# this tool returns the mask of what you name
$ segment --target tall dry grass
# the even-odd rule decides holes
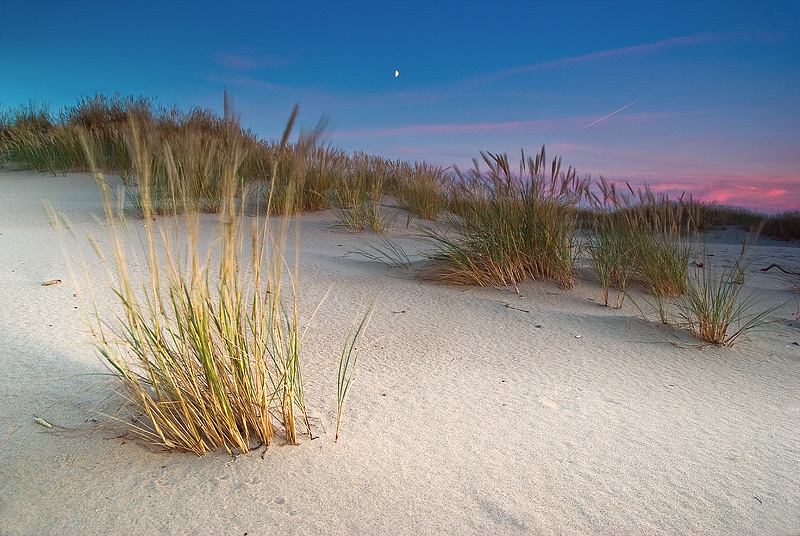
[[[451,181],[443,167],[430,165],[424,162],[416,162],[412,165],[404,162],[398,165],[395,173],[394,182],[391,192],[397,199],[401,208],[409,212],[409,224],[412,215],[425,220],[436,221],[442,213],[448,209],[448,192]]]
[[[635,236],[638,231],[628,220],[615,218],[613,213],[599,212],[594,218],[586,243],[586,248],[591,262],[591,266],[597,276],[601,286],[605,306],[611,306],[610,289],[616,290],[616,297],[613,302],[614,308],[621,309],[635,273]]]
[[[697,206],[690,198],[674,201],[665,196],[657,196],[647,187],[636,192],[627,184],[627,192],[618,192],[614,184],[601,178],[597,184],[598,193],[591,194],[594,223],[588,242],[588,250],[594,270],[600,281],[605,301],[608,306],[608,287],[616,288],[618,292],[616,306],[621,307],[631,282],[636,282],[650,295],[651,303],[663,323],[669,323],[670,299],[683,295],[687,288],[689,263],[699,244],[697,224]]]
[[[256,214],[291,214],[333,207],[341,224],[350,230],[384,232],[393,222],[383,206],[384,196],[394,196],[411,217],[446,221],[423,232],[433,247],[434,269],[426,274],[437,281],[483,285],[515,285],[521,280],[549,278],[568,288],[574,284],[576,262],[582,241],[601,284],[605,304],[621,307],[633,283],[643,288],[662,322],[669,323],[676,301],[696,290],[697,277],[690,278],[688,263],[697,252],[698,231],[725,225],[744,225],[751,228],[764,221],[765,234],[787,239],[799,237],[796,211],[767,216],[738,209],[694,202],[689,195],[676,200],[654,194],[650,189],[617,191],[613,184],[600,179],[598,193],[590,194],[589,179],[579,179],[573,168],[562,169],[560,157],[547,162],[544,150],[528,158],[523,152],[518,173],[513,171],[506,154],[483,153],[470,172],[452,174],[424,163],[407,164],[360,153],[351,154],[318,144],[327,119],[291,144],[287,135],[281,141],[265,142],[240,127],[225,98],[225,115],[221,118],[207,110],[194,109],[187,113],[160,108],[148,99],[95,96],[53,115],[46,106],[32,104],[0,114],[0,154],[3,160],[47,171],[96,169],[117,171],[127,180],[129,196],[144,217],[202,211],[225,215],[246,205]],[[374,248],[376,257],[397,264],[405,263],[395,247]],[[616,300],[611,300],[610,289],[616,289]],[[236,181],[229,180],[233,168]]]
[[[135,232],[126,220],[122,205],[114,203],[100,172],[95,173],[102,191],[111,252],[96,248],[110,270],[119,312],[115,320],[93,299],[96,346],[120,381],[137,416],[131,425],[135,433],[158,446],[201,454],[219,449],[246,452],[260,445],[270,445],[278,433],[287,444],[296,444],[301,433],[311,434],[307,415],[301,362],[302,332],[299,325],[297,300],[299,259],[286,259],[288,239],[292,231],[289,210],[283,206],[283,218],[271,218],[272,195],[266,205],[266,212],[246,218],[239,194],[243,188],[241,168],[246,150],[234,134],[239,123],[229,118],[230,140],[214,155],[220,192],[217,233],[204,249],[199,213],[187,210],[180,216],[158,216],[164,200],[152,198],[153,162],[163,157],[168,194],[175,205],[191,207],[192,183],[187,181],[192,164],[206,157],[202,134],[195,140],[184,140],[177,150],[146,125],[128,122],[127,140],[132,169],[140,184],[140,207],[145,217],[143,251],[136,248]],[[367,317],[348,335],[341,358],[338,385],[349,385],[358,346]],[[284,149],[296,115],[295,108],[279,147]],[[89,161],[94,157],[88,135],[83,142]],[[64,226],[64,220],[54,215],[54,223]],[[339,421],[345,395],[339,398]],[[190,147],[200,154],[186,154]],[[161,155],[153,153],[160,144]]]
[[[702,341],[718,345],[732,346],[744,334],[760,329],[766,325],[768,315],[776,310],[778,306],[756,309],[757,301],[753,294],[744,297],[742,292],[746,274],[744,261],[740,258],[724,268],[712,268],[707,257],[703,262],[697,264],[689,281],[686,294],[675,302],[681,313],[682,320],[680,324]]]
[[[359,232],[369,229],[376,233],[383,233],[389,228],[393,220],[392,216],[386,213],[383,207],[383,197],[386,191],[387,184],[392,178],[394,171],[394,164],[384,159],[362,153],[355,153],[350,160],[350,167],[334,189],[335,205],[336,214],[342,225],[350,231]]]
[[[128,177],[131,170],[131,156],[124,135],[128,121],[133,118],[141,125],[149,125],[177,153],[188,138],[213,154],[219,149],[215,145],[229,143],[226,136],[233,135],[244,151],[239,171],[254,198],[261,199],[271,190],[278,199],[287,188],[289,176],[302,177],[303,184],[295,185],[294,211],[318,210],[337,205],[353,212],[351,220],[366,222],[375,203],[355,205],[348,189],[356,188],[360,178],[352,170],[360,165],[365,156],[360,153],[349,155],[333,147],[320,147],[318,134],[328,121],[324,117],[310,133],[304,133],[297,142],[280,148],[277,142],[259,139],[250,131],[242,129],[232,133],[225,126],[231,109],[225,98],[225,115],[221,118],[211,110],[194,108],[187,112],[161,106],[149,98],[97,95],[81,98],[75,104],[53,113],[47,105],[31,103],[14,108],[0,109],[0,162],[20,167],[53,173],[91,170],[79,140],[88,138],[98,169]],[[394,170],[380,187],[381,194],[394,195],[410,213],[424,219],[434,219],[452,208],[457,212],[462,199],[457,193],[451,197],[449,191],[453,177],[440,168],[423,163],[391,163]],[[696,225],[700,230],[736,225],[749,229],[765,221],[763,235],[785,240],[800,239],[800,219],[796,210],[769,215],[738,208],[705,203],[692,203],[696,209]],[[207,210],[216,210],[214,162],[198,157],[195,162],[188,165],[208,177],[211,182],[199,181],[204,191],[186,194]],[[387,161],[372,155],[367,163],[368,175],[380,175]],[[163,169],[159,171],[155,163],[156,186],[166,183]],[[498,192],[508,186],[503,184],[502,170],[495,169],[499,174]],[[185,147],[187,155],[197,154],[194,147]],[[496,168],[497,162],[488,162],[484,153],[484,163]],[[152,153],[161,160],[160,146]]]
[[[577,207],[587,187],[586,181],[578,178],[573,168],[562,171],[560,158],[554,158],[548,169],[544,147],[540,153],[526,159],[523,152],[519,174],[512,173],[507,154],[481,153],[489,171],[482,174],[476,160],[474,169],[466,175],[460,175],[462,188],[453,194],[450,209],[454,215],[449,222],[455,234],[435,228],[425,232],[435,249],[433,256],[438,262],[428,277],[435,280],[459,284],[496,285],[515,285],[524,279],[549,278],[570,289],[574,283],[574,271],[577,254]]]

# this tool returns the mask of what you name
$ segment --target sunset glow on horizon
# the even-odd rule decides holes
[[[482,150],[507,154],[515,162],[521,151],[532,154],[545,145],[549,156],[558,156],[584,174],[638,187],[646,183],[656,192],[766,211],[800,210],[800,6],[797,2],[607,3],[416,1],[378,3],[364,1],[275,3],[233,2],[223,8],[211,2],[140,2],[135,10],[124,4],[83,1],[64,3],[33,0],[6,9],[6,18],[15,22],[0,29],[1,111],[34,101],[49,103],[53,111],[96,93],[146,96],[165,106],[209,108],[222,115],[224,90],[228,91],[245,127],[265,139],[278,139],[294,103],[300,103],[299,129],[313,127],[323,114],[331,119],[325,142],[349,151],[361,151],[393,159],[467,168]]]

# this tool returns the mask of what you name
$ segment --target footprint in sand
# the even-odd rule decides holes
[[[543,406],[548,407],[554,409],[560,409],[560,407],[558,403],[554,400],[550,398],[544,397],[540,397],[540,402]]]

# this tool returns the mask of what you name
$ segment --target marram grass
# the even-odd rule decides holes
[[[101,174],[95,173],[103,194],[106,220],[112,246],[110,256],[103,255],[114,278],[113,289],[119,309],[115,322],[93,299],[95,344],[115,375],[119,378],[138,417],[130,425],[136,434],[161,447],[200,454],[221,449],[244,452],[273,442],[277,435],[287,444],[296,444],[303,433],[310,435],[300,358],[302,345],[297,312],[297,271],[285,278],[288,264],[285,254],[290,222],[288,209],[277,222],[266,213],[249,219],[243,215],[236,193],[242,191],[240,172],[244,151],[234,140],[217,158],[220,199],[217,233],[207,251],[201,245],[199,213],[186,211],[182,216],[157,217],[157,208],[146,185],[151,184],[153,134],[132,124],[128,134],[133,170],[139,180],[144,221],[143,260],[136,257],[132,230],[120,206],[114,206]],[[173,203],[187,206],[187,177],[178,169],[201,156],[181,154],[165,143],[162,148],[165,165],[165,189]],[[354,355],[366,324],[366,318],[348,335],[339,371],[338,388],[349,387],[355,362]],[[345,393],[340,392],[337,426],[341,419]],[[282,142],[284,147],[296,113],[295,109]],[[189,141],[183,145],[202,152],[203,146]],[[89,160],[93,159],[89,141],[84,141]],[[283,298],[284,289],[292,290],[288,299]],[[265,206],[271,207],[272,191]],[[135,265],[147,267],[136,272]]]
[[[601,283],[605,304],[609,306],[609,286],[617,290],[616,306],[621,307],[628,292],[629,284],[634,281],[648,293],[651,306],[657,311],[662,322],[669,323],[669,301],[686,293],[688,283],[688,265],[698,243],[697,226],[697,206],[691,199],[672,201],[664,196],[657,196],[648,187],[635,193],[628,184],[630,195],[616,191],[615,185],[601,178],[597,185],[602,199],[596,194],[589,196],[595,210],[592,214],[593,228],[587,243],[587,247],[594,271]]]
[[[382,200],[387,181],[392,173],[393,165],[381,158],[360,153],[356,153],[350,161],[350,167],[343,176],[334,190],[335,204],[335,213],[343,227],[352,232],[361,232],[368,228],[378,234],[386,232],[392,224],[393,217],[383,211]]]
[[[561,171],[560,159],[553,159],[549,176],[547,172],[544,149],[534,158],[522,159],[519,175],[511,172],[507,155],[481,153],[489,169],[487,176],[481,173],[477,164],[470,174],[461,177],[462,189],[452,194],[450,223],[455,233],[432,228],[424,233],[436,249],[433,257],[437,262],[427,275],[430,279],[448,283],[481,285],[514,285],[526,279],[552,279],[567,288],[574,286],[574,269],[577,256],[576,235],[578,230],[576,205],[584,194],[586,182],[577,178],[574,170]]]
[[[397,199],[401,208],[409,212],[409,223],[412,216],[427,220],[435,221],[447,208],[448,203],[447,192],[449,185],[448,177],[442,167],[417,162],[412,166],[405,162],[396,167],[393,188],[393,193]]]
[[[605,307],[611,305],[609,288],[615,289],[617,295],[612,305],[618,309],[622,308],[629,286],[634,275],[634,263],[632,259],[635,251],[633,241],[633,237],[637,231],[627,222],[615,220],[611,214],[601,213],[596,216],[586,244],[592,268],[597,276],[602,289]]]
[[[282,202],[291,175],[301,179],[293,187],[293,204],[289,207],[293,212],[326,208],[342,193],[342,185],[352,179],[351,169],[366,159],[370,174],[380,174],[387,163],[383,158],[356,153],[350,156],[335,148],[317,146],[318,135],[328,119],[323,118],[315,129],[292,144],[283,145],[261,140],[245,129],[229,132],[229,120],[233,118],[226,101],[224,118],[207,109],[194,108],[187,112],[161,107],[153,100],[141,97],[96,94],[53,113],[46,104],[31,103],[14,108],[0,108],[0,163],[57,174],[72,171],[91,171],[91,167],[79,141],[84,134],[89,139],[95,167],[100,170],[117,173],[134,185],[137,177],[131,175],[132,159],[124,135],[131,119],[153,128],[161,140],[151,155],[160,161],[162,144],[167,142],[175,153],[183,152],[181,138],[188,137],[210,149],[187,166],[200,171],[210,182],[195,181],[200,191],[187,191],[187,198],[201,202],[203,210],[216,211],[221,204],[214,192],[213,156],[217,150],[215,144],[227,145],[231,134],[244,150],[238,172],[245,186],[275,181],[272,196],[278,199],[273,214],[286,205]],[[384,182],[381,193],[395,196],[403,207],[422,219],[437,219],[443,212],[458,211],[459,197],[451,191],[458,182],[438,168],[422,163],[406,164],[393,162],[395,176]],[[783,240],[800,239],[800,211],[791,211],[769,215],[738,208],[699,203],[691,203],[697,211],[695,225],[702,230],[733,225],[751,228],[764,221],[763,234]],[[154,177],[164,177],[165,171],[155,161]],[[502,155],[483,154],[492,158]]]
[[[106,215],[117,246],[112,259],[118,275],[115,290],[124,311],[120,329],[97,342],[101,353],[123,381],[133,401],[147,417],[137,429],[143,436],[165,447],[201,453],[221,448],[247,451],[260,444],[271,444],[276,424],[282,428],[286,443],[297,442],[297,424],[303,422],[304,409],[295,315],[287,313],[280,298],[281,257],[269,259],[273,267],[265,274],[260,268],[272,240],[268,218],[251,230],[252,255],[244,271],[240,261],[244,247],[243,219],[233,202],[240,156],[234,149],[220,174],[228,201],[219,214],[219,234],[214,251],[205,256],[198,243],[199,219],[196,213],[185,213],[184,222],[188,243],[179,244],[178,220],[166,217],[146,226],[147,264],[149,272],[140,283],[129,271],[121,231],[124,221],[107,206]],[[154,203],[148,188],[151,156],[140,132],[133,131],[131,145],[135,171],[139,180],[144,221],[153,222]],[[184,179],[175,162],[166,176],[170,198],[181,204],[186,203]],[[165,150],[167,162],[174,162],[175,155],[168,146]],[[218,265],[212,266],[211,256],[218,257]],[[186,263],[178,256],[183,253],[188,256]]]
[[[602,200],[589,188],[589,178],[579,180],[573,168],[562,170],[560,158],[546,162],[544,150],[530,158],[523,154],[518,174],[513,172],[506,154],[480,153],[488,172],[480,171],[478,159],[467,174],[444,175],[444,170],[423,163],[410,165],[360,153],[350,156],[334,148],[317,146],[325,118],[313,132],[302,134],[295,144],[288,143],[288,131],[280,143],[262,141],[240,127],[227,105],[224,119],[199,108],[186,113],[155,107],[149,99],[95,96],[57,114],[34,104],[0,114],[0,160],[51,172],[81,169],[105,169],[121,173],[128,187],[128,194],[147,222],[156,215],[185,213],[188,223],[197,211],[218,212],[221,221],[241,218],[239,197],[258,214],[292,214],[331,207],[348,230],[385,232],[393,220],[383,209],[384,196],[393,196],[411,217],[446,220],[423,233],[434,249],[428,277],[441,282],[478,285],[515,285],[525,279],[549,278],[568,288],[574,284],[576,262],[584,245],[602,287],[605,304],[621,307],[631,285],[640,285],[650,297],[644,298],[658,313],[662,322],[671,323],[676,301],[693,292],[688,263],[696,252],[697,230],[736,224],[752,227],[766,219],[764,230],[782,238],[797,237],[797,213],[786,213],[772,217],[694,202],[690,197],[673,200],[655,194],[649,189],[620,193],[601,177],[598,185]],[[187,292],[169,280],[142,303],[158,303],[157,312],[165,309],[160,299],[214,304],[206,306],[214,315],[227,309],[207,297],[234,295],[246,305],[251,286],[227,284],[225,293],[212,277],[199,297],[195,295],[205,273],[193,271],[198,266],[208,270],[206,256],[200,255],[176,280],[179,284],[185,275],[192,283]],[[282,233],[265,228],[263,238],[256,232],[249,242],[261,241],[271,264],[282,257],[273,250]],[[408,261],[393,248],[377,247],[363,256],[403,266]],[[274,307],[275,325],[291,326],[295,313],[283,303]],[[292,337],[269,336],[290,357],[296,350]],[[147,228],[160,230],[147,238],[163,238],[166,232],[159,224]],[[261,286],[270,288],[272,274],[260,279]],[[194,311],[187,304],[167,310]],[[233,242],[248,242],[238,234]],[[153,289],[158,277],[149,275]],[[618,291],[613,303],[609,289]]]
[[[766,318],[776,307],[754,310],[756,303],[752,296],[742,297],[745,274],[745,267],[740,259],[725,269],[712,269],[705,258],[704,262],[698,264],[688,282],[686,295],[676,301],[684,322],[683,327],[703,341],[717,345],[732,346],[743,334],[762,328],[767,322]]]
[[[362,317],[361,321],[353,326],[348,333],[339,362],[337,389],[337,416],[335,437],[334,441],[338,442],[340,427],[344,409],[345,403],[354,374],[356,363],[361,349],[358,345],[362,341],[364,332],[367,326],[372,311],[374,306],[374,302],[369,307],[366,314]]]

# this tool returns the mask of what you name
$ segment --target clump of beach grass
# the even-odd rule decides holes
[[[379,234],[387,231],[393,220],[393,216],[384,212],[382,204],[385,184],[394,170],[392,164],[383,159],[362,153],[355,153],[350,160],[350,168],[338,185],[334,188],[335,204],[335,213],[341,224],[351,232],[361,232],[367,229]]]
[[[696,265],[693,275],[689,278],[686,294],[675,302],[684,321],[683,326],[691,333],[703,341],[717,345],[731,346],[744,334],[763,327],[767,323],[766,316],[776,309],[776,306],[753,312],[756,302],[752,296],[743,297],[742,293],[745,277],[745,265],[741,258],[725,268],[715,269],[710,266],[707,259]]]
[[[642,284],[655,296],[673,297],[681,295],[686,290],[688,264],[695,250],[693,241],[696,237],[696,226],[690,213],[692,202],[684,202],[682,197],[675,202],[664,196],[658,197],[648,188],[637,192],[638,202],[621,210],[621,217],[633,222],[640,231],[634,237],[636,271]]]
[[[800,211],[795,210],[793,211],[785,211],[768,217],[764,219],[764,226],[762,232],[765,235],[781,240],[787,241],[800,239]]]
[[[610,288],[615,289],[617,294],[614,303],[614,308],[621,309],[630,284],[635,272],[632,256],[634,252],[633,234],[636,232],[631,227],[629,222],[615,219],[612,214],[602,213],[596,216],[589,236],[586,243],[586,248],[592,263],[592,268],[597,276],[602,289],[605,306],[610,306]]]
[[[4,159],[8,162],[42,171],[46,171],[55,175],[59,171],[65,171],[81,166],[84,160],[79,138],[74,132],[68,132],[59,127],[59,118],[51,112],[47,105],[31,102],[24,106],[10,110],[5,114],[2,141]]]
[[[656,310],[662,323],[669,323],[670,300],[685,293],[688,282],[688,266],[699,241],[696,223],[696,205],[690,198],[674,201],[665,196],[657,196],[647,187],[636,192],[627,184],[628,193],[618,192],[613,184],[601,178],[597,184],[602,200],[596,193],[591,196],[594,212],[593,234],[589,237],[588,248],[594,269],[601,283],[605,300],[608,305],[608,286],[616,288],[622,295],[617,297],[617,306],[621,307],[630,282],[635,281],[648,293],[651,307]]]
[[[601,179],[597,185],[602,198],[593,193],[594,215],[593,232],[589,237],[587,246],[594,270],[603,288],[605,303],[609,304],[608,287],[618,288],[617,306],[621,306],[630,279],[635,280],[651,297],[643,299],[657,312],[662,323],[684,328],[702,341],[718,345],[732,346],[743,334],[761,328],[766,322],[766,316],[776,308],[753,312],[755,303],[752,297],[743,298],[741,294],[745,276],[744,252],[757,238],[761,227],[754,228],[745,240],[740,257],[727,268],[715,269],[704,256],[694,263],[694,271],[689,273],[689,262],[699,252],[700,244],[697,223],[701,217],[702,206],[682,197],[675,202],[664,196],[657,196],[648,188],[636,192],[628,185],[629,195],[617,192],[614,184]],[[675,319],[670,313],[676,309],[681,319]],[[643,309],[634,301],[643,316],[648,318]]]
[[[276,238],[272,236],[267,217],[251,230],[252,253],[245,272],[239,261],[245,242],[242,216],[234,204],[241,153],[232,147],[221,173],[227,203],[220,210],[220,234],[217,243],[218,266],[211,266],[211,253],[204,255],[199,244],[199,218],[196,212],[186,212],[183,220],[189,243],[180,244],[175,219],[162,219],[146,227],[148,279],[138,286],[125,255],[122,232],[125,221],[106,201],[106,216],[115,246],[112,262],[118,276],[114,290],[124,311],[121,329],[104,330],[102,318],[97,318],[100,352],[122,380],[132,400],[148,420],[135,428],[140,435],[164,447],[203,453],[221,448],[247,451],[260,444],[270,445],[274,434],[274,418],[283,429],[286,443],[296,444],[298,417],[302,423],[305,411],[299,362],[296,304],[287,309],[281,299],[282,247],[285,243],[287,220]],[[133,130],[130,149],[135,158],[132,166],[139,180],[144,221],[152,222],[161,205],[154,204],[150,189],[152,152],[146,141],[147,134]],[[186,189],[177,164],[170,165],[167,173],[172,199],[186,196]],[[263,274],[261,266],[271,241],[273,248],[269,271]],[[167,162],[174,162],[175,154],[168,145],[164,149]],[[185,251],[188,258],[185,263],[179,254]]]
[[[302,184],[302,193],[299,197],[301,203],[298,208],[302,211],[316,211],[328,208],[331,202],[330,192],[342,181],[347,172],[349,162],[349,158],[343,151],[330,147],[322,147],[311,143],[311,139],[303,140],[297,145],[302,149],[308,147],[304,152],[308,155],[307,168],[305,179]]]
[[[552,279],[566,288],[573,287],[576,257],[577,205],[584,194],[588,182],[578,179],[574,168],[562,171],[560,158],[553,159],[548,174],[544,146],[540,153],[526,159],[523,152],[519,174],[512,173],[507,154],[480,153],[489,170],[485,176],[477,165],[465,176],[458,171],[462,186],[459,192],[454,192],[450,207],[453,214],[449,221],[456,234],[439,229],[427,229],[425,235],[436,249],[432,257],[438,262],[428,275],[429,279],[456,284],[495,285],[514,285],[525,279]]]
[[[407,268],[411,268],[411,260],[406,251],[397,243],[389,239],[384,238],[376,243],[371,243],[367,245],[369,249],[362,249],[349,252],[345,255],[353,254],[357,254],[370,260],[379,262],[389,267]]]
[[[435,221],[448,207],[447,193],[449,181],[444,168],[430,165],[424,162],[416,162],[412,165],[404,162],[397,167],[393,192],[401,208],[409,212],[409,223],[412,216],[427,220]]]
[[[29,103],[15,108],[0,109],[0,160],[15,167],[49,172],[92,171],[79,140],[88,137],[96,169],[119,174],[134,186],[137,178],[131,175],[131,156],[124,136],[131,116],[141,125],[149,125],[177,152],[181,151],[181,138],[189,132],[210,134],[202,143],[215,154],[213,144],[223,141],[230,131],[225,125],[231,114],[226,95],[225,115],[221,118],[210,110],[194,108],[187,112],[157,105],[155,101],[144,97],[97,94],[91,97],[81,97],[76,104],[52,113],[46,104]],[[286,187],[287,169],[296,166],[304,170],[302,183],[294,186],[293,211],[319,210],[339,201],[346,207],[353,207],[342,188],[350,179],[353,162],[365,157],[360,153],[349,156],[337,148],[316,146],[315,132],[281,148],[277,143],[259,139],[248,130],[239,129],[231,133],[245,150],[238,172],[246,185],[268,184],[262,192],[273,191],[273,198],[280,199]],[[450,183],[443,170],[423,163],[414,165],[395,163],[396,173],[382,187],[383,193],[393,195],[413,214],[423,219],[436,219],[443,210],[458,208],[462,199],[450,191],[452,183],[444,189],[447,207],[442,206],[442,182]],[[750,229],[764,220],[763,235],[783,240],[800,239],[800,211],[790,211],[768,215],[741,208],[694,202],[697,211],[696,225],[700,230],[736,225]],[[204,203],[207,210],[213,211],[220,205],[212,189],[197,193],[186,192],[190,201]],[[214,165],[212,160],[197,158],[194,167],[211,172]],[[369,156],[369,163],[377,173],[387,161],[377,156]],[[328,119],[323,116],[317,127],[324,127]],[[402,174],[408,175],[411,180],[404,181]],[[160,158],[160,147],[153,155]],[[280,201],[275,208],[286,205]]]
[[[228,195],[241,196],[258,165],[259,143],[252,134],[241,128],[237,117],[230,111],[226,94],[225,98],[226,118],[221,118],[206,110],[194,109],[187,114],[175,112],[154,119],[149,111],[131,110],[121,136],[126,145],[133,167],[129,182],[131,199],[143,215],[142,200],[145,190],[151,210],[157,214],[169,214],[187,211],[217,212],[221,211]],[[228,191],[229,158],[234,152],[239,156],[236,169],[237,177],[233,192]],[[142,155],[147,155],[148,162],[142,160]]]
[[[281,150],[276,150],[274,144],[259,144],[259,149],[255,152],[264,171],[251,176],[252,194],[256,205],[262,208],[269,199],[272,203],[272,209],[277,212],[285,210],[292,214],[308,211],[319,211],[330,207],[333,193],[339,184],[343,183],[350,168],[350,158],[343,151],[333,147],[320,145],[320,141],[327,123],[327,118],[323,117],[311,131],[302,132],[295,144],[288,144]]]
[[[161,447],[200,454],[219,449],[246,452],[261,445],[270,445],[279,431],[287,444],[296,444],[300,433],[310,434],[300,362],[302,336],[298,321],[297,292],[299,258],[295,257],[292,275],[285,253],[291,225],[286,206],[279,221],[270,218],[271,199],[266,205],[266,213],[255,215],[249,227],[236,194],[243,189],[240,172],[244,151],[233,136],[218,160],[222,204],[219,208],[217,235],[205,253],[201,245],[200,214],[186,210],[182,216],[159,216],[149,188],[140,188],[144,224],[144,262],[140,262],[131,243],[134,231],[126,220],[120,203],[115,205],[100,172],[95,173],[103,194],[105,215],[112,246],[110,257],[98,245],[95,250],[106,262],[114,281],[112,289],[122,310],[114,324],[93,298],[95,345],[125,389],[129,401],[139,415],[129,424],[137,435]],[[129,140],[133,171],[143,185],[151,184],[154,140],[152,131],[138,129],[132,122]],[[187,194],[185,177],[178,171],[187,155],[162,145],[169,195],[185,207]],[[355,331],[349,334],[342,354],[338,381],[340,390],[338,422],[355,363],[354,351],[366,325],[366,315]],[[280,146],[285,148],[297,111],[295,107]],[[83,140],[87,156],[92,159],[90,140]],[[283,297],[286,288],[291,292],[288,300]],[[239,128],[231,118],[229,128]],[[147,267],[137,273],[134,266]]]

